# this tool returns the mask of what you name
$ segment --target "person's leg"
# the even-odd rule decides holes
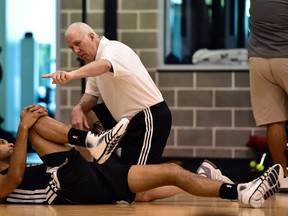
[[[128,173],[128,185],[131,191],[135,193],[151,190],[151,189],[168,185],[173,185],[193,195],[209,197],[219,197],[223,199],[238,200],[253,207],[260,207],[264,202],[268,198],[278,190],[283,177],[283,170],[281,166],[277,164],[265,171],[263,175],[256,179],[248,183],[236,184],[232,184],[222,183],[193,173],[175,164],[161,164],[159,165],[132,165]]]
[[[37,134],[43,138],[52,142],[61,144],[70,142],[69,141],[68,138],[68,133],[71,128],[71,127],[60,122],[52,118],[48,117],[42,117],[36,122],[32,128]],[[87,134],[87,132],[84,133]]]
[[[148,165],[132,166],[129,171],[128,176],[128,182],[131,192],[141,192],[168,185],[176,186],[194,195],[203,196],[219,197],[219,190],[222,183],[215,181],[210,179],[193,173],[175,164],[161,164],[157,165]]]
[[[286,161],[287,161],[285,153],[285,149],[287,141],[287,137],[285,127],[285,122],[276,122],[278,123],[274,123],[267,125],[267,141],[269,148],[273,161],[275,164],[279,164],[283,167],[284,173],[284,174],[287,178],[288,174],[286,167],[287,167]]]
[[[285,175],[287,175],[286,166],[286,159],[284,154],[286,139],[285,122],[288,118],[288,83],[283,81],[288,79],[288,59],[275,58],[271,59],[257,58],[253,57],[249,58],[250,72],[250,88],[253,113],[257,126],[265,125],[267,129],[266,133],[268,146],[274,163],[278,163],[282,165]]]
[[[104,163],[110,156],[115,148],[118,144],[123,134],[124,134],[129,123],[129,120],[124,118],[119,122],[111,129],[103,132],[91,132],[83,131],[73,128],[53,119],[49,117],[43,117],[37,121],[31,129],[36,133],[42,138],[48,141],[59,144],[68,143],[79,146],[86,147],[90,152],[93,157],[100,163]]]
[[[273,91],[272,97],[278,98],[279,104],[277,104],[280,108],[280,110],[274,110],[273,115],[274,116],[284,115],[280,120],[268,122],[267,127],[267,140],[270,151],[272,156],[273,162],[281,164],[284,170],[284,175],[288,178],[288,173],[286,168],[287,166],[287,159],[285,153],[285,148],[287,141],[286,126],[285,124],[288,119],[288,84],[286,81],[288,78],[288,58],[273,58],[269,60],[271,63],[271,67],[273,71],[273,76],[276,81],[277,85],[281,87],[282,92],[276,95]],[[287,188],[287,182],[286,185]]]
[[[174,186],[163,186],[161,187],[160,187],[148,190],[144,192],[142,192],[136,193],[135,202],[146,202],[153,201],[159,199],[166,198],[184,192],[183,190],[178,187]]]
[[[29,138],[35,150],[40,157],[41,157],[44,155],[45,155],[57,152],[68,151],[71,149],[71,146],[62,144],[64,143],[64,142],[60,144],[59,146],[60,142],[53,142],[52,140],[46,139],[41,136],[32,129],[29,132]],[[58,141],[57,138],[57,133],[53,139],[54,140]],[[59,141],[62,139],[60,134],[59,139]],[[47,135],[48,138],[51,135]]]
[[[69,141],[68,135],[71,127],[60,122],[52,118],[48,117],[43,117],[38,120],[30,131],[29,133],[29,137],[33,144],[34,148],[40,157],[47,154],[62,151],[66,151],[71,148],[63,145],[64,143],[68,143]],[[92,161],[93,159],[90,153],[86,148],[79,146],[75,146],[75,147],[87,161]],[[85,143],[85,139],[88,132],[83,132],[83,136],[85,136],[83,139],[83,144]]]
[[[161,162],[163,151],[165,147],[171,128],[172,119],[170,110],[165,102],[160,103],[145,109],[138,113],[131,119],[128,130],[122,140],[119,144],[122,147],[121,152],[121,158],[123,163],[128,164],[136,164],[140,165],[151,164],[158,164]]]

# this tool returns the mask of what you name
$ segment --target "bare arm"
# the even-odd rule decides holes
[[[99,98],[85,93],[84,93],[77,104],[73,109],[80,109],[85,113],[87,114],[97,103],[98,99]]]
[[[19,123],[17,134],[14,151],[13,152],[10,161],[8,173],[5,175],[0,175],[0,198],[4,198],[12,192],[21,182],[23,178],[26,165],[26,155],[27,149],[28,131],[30,127],[32,127],[39,117],[48,115],[46,109],[38,105],[34,106],[34,105],[26,108],[22,111],[20,125]]]
[[[72,80],[83,78],[98,76],[109,71],[113,71],[112,65],[109,61],[104,59],[99,59],[101,60],[96,60],[89,63],[83,66],[76,70],[68,72],[66,71],[61,71],[59,70],[55,72],[50,74],[46,74],[40,77],[45,78],[52,78],[52,83],[55,84],[64,84]]]
[[[110,62],[108,60],[104,59],[99,59],[101,60],[96,60],[89,63],[83,66],[76,70],[69,72],[72,73],[74,79],[84,78],[88,77],[92,77],[100,75],[109,71],[113,72],[112,71],[112,66]]]
[[[81,98],[77,105],[73,108],[71,115],[71,121],[72,127],[83,130],[88,129],[90,128],[89,123],[87,119],[87,116],[88,114],[91,110],[97,103],[98,99],[99,98],[85,93],[84,93]]]

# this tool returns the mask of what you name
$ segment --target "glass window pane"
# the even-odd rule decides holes
[[[242,61],[247,61],[248,20],[247,12],[250,5],[243,0],[166,0],[164,4],[165,27],[164,32],[164,60],[165,64],[190,64],[213,63],[217,62],[227,64],[236,62],[238,64]]]

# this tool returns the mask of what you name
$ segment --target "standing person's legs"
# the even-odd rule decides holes
[[[250,69],[250,77],[251,99],[254,117],[257,126],[266,125],[267,129],[266,136],[267,134],[267,141],[272,158],[274,163],[278,163],[282,165],[285,175],[288,175],[286,168],[286,159],[284,151],[287,140],[285,128],[285,122],[288,118],[288,96],[287,98],[288,90],[288,59],[272,59],[254,58],[255,57],[249,59]]]

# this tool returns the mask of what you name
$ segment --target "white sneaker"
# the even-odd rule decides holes
[[[123,118],[111,129],[106,131],[98,132],[100,133],[95,133],[91,131],[88,132],[85,143],[86,143],[86,148],[90,151],[91,155],[95,158],[98,163],[101,164],[105,162],[111,155],[114,150],[118,144],[120,140],[125,133],[127,127],[129,123],[129,119]]]
[[[240,184],[239,183],[237,187],[238,195],[238,200],[245,204],[247,204],[255,208],[259,208],[263,205],[264,201],[277,192],[280,186],[280,183],[283,179],[283,175],[284,173],[282,168],[279,164],[275,164],[275,165],[271,167],[263,173],[263,175],[256,179],[248,183]]]
[[[196,172],[200,175],[223,183],[227,183],[234,184],[234,182],[227,177],[223,175],[221,171],[219,170],[215,164],[208,160],[204,160],[204,161],[197,170]]]

